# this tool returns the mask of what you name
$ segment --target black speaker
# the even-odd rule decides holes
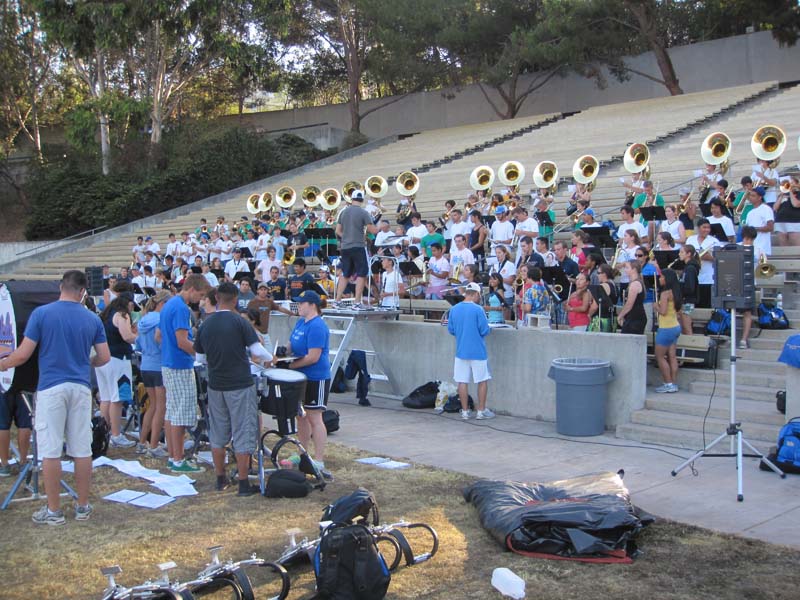
[[[712,292],[712,307],[717,308],[734,308],[738,310],[752,310],[755,305],[754,251],[752,246],[742,246],[735,244],[729,244],[723,247],[716,248],[714,253],[715,271]]]
[[[99,266],[91,266],[85,268],[85,272],[88,282],[87,287],[87,291],[90,296],[103,296],[103,268]]]

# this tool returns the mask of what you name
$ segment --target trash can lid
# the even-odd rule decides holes
[[[593,358],[557,358],[552,360],[551,366],[566,369],[583,369],[609,367],[611,362]]]

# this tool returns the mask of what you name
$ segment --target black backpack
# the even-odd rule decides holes
[[[292,470],[287,470],[281,469],[272,473],[267,480],[265,486],[264,496],[271,498],[298,498],[305,497],[312,491],[313,487],[303,472]]]
[[[359,487],[353,492],[339,498],[324,509],[321,520],[344,524],[351,524],[355,522],[359,522],[376,526],[379,524],[379,512],[374,495],[363,487]]]
[[[379,600],[385,598],[391,579],[389,569],[377,547],[374,536],[366,526],[359,524],[345,524],[333,523],[324,530],[314,556],[314,569],[316,580],[317,598],[329,600]]]
[[[92,429],[92,442],[91,446],[93,459],[106,455],[109,446],[111,431],[105,418],[101,415],[93,416],[91,421]]]
[[[338,431],[340,427],[340,415],[338,411],[333,409],[326,409],[323,413],[323,422],[325,426],[326,430],[328,434]]]

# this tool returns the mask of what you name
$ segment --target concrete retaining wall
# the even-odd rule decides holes
[[[61,240],[50,242],[45,241],[23,242],[0,243],[0,265],[1,265],[27,257],[28,252],[32,253],[37,248],[41,249],[46,246],[48,248],[56,248],[68,242]]]
[[[606,410],[606,427],[611,428],[629,421],[630,412],[644,407],[646,380],[646,356],[645,337],[639,336],[530,329],[517,330],[493,330],[486,340],[493,378],[489,385],[488,405],[499,413],[547,421],[555,421],[555,383],[547,377],[552,359],[563,357],[602,358],[611,362],[615,377],[609,388],[609,400]],[[452,381],[455,342],[443,326],[437,324],[391,321],[359,323],[350,348],[377,349],[390,378],[395,382],[396,392],[403,396],[421,384],[433,380]],[[275,314],[270,321],[270,338],[285,345],[296,319]],[[373,382],[373,390],[385,390],[381,382]],[[476,397],[476,390],[471,386],[470,394]]]

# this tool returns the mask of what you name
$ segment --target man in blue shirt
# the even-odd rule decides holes
[[[489,419],[495,416],[494,412],[486,407],[488,381],[491,377],[488,365],[488,357],[484,338],[489,334],[490,329],[484,310],[478,303],[482,288],[476,283],[468,283],[464,291],[464,301],[455,305],[448,313],[448,332],[456,338],[456,349],[454,367],[454,379],[458,384],[458,391],[461,404],[461,417],[466,420],[471,416],[468,405],[468,385],[471,380],[478,384],[478,402],[477,419]]]
[[[195,355],[191,324],[191,313],[188,305],[199,302],[210,288],[208,281],[202,274],[192,273],[186,277],[179,294],[168,301],[161,311],[160,320],[163,383],[166,390],[166,409],[165,422],[169,424],[165,429],[169,438],[168,449],[171,455],[167,465],[172,471],[182,473],[200,472],[204,469],[191,462],[184,460],[184,439],[186,428],[196,425],[198,400],[194,370]]]
[[[38,524],[61,525],[66,522],[60,503],[61,458],[63,445],[66,439],[67,454],[74,459],[75,479],[78,496],[75,512],[75,520],[87,520],[93,511],[89,502],[92,462],[92,406],[90,376],[90,367],[99,367],[109,362],[110,356],[103,325],[99,318],[83,306],[88,282],[85,274],[75,269],[64,273],[60,285],[60,296],[58,301],[37,308],[31,313],[22,342],[14,352],[0,361],[0,372],[24,364],[39,346],[39,374],[35,412],[38,456],[42,459],[47,505],[33,514],[33,521]],[[92,347],[96,354],[90,358]]]

